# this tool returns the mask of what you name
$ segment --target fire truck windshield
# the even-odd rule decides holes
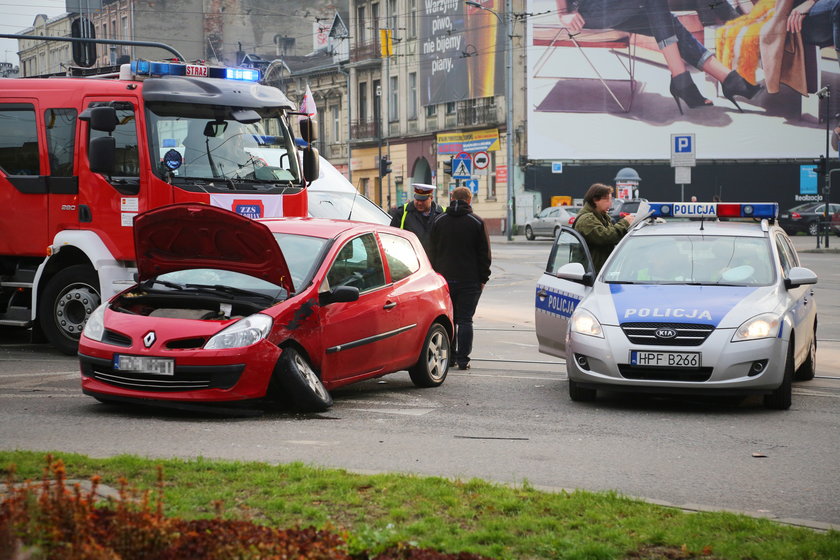
[[[147,120],[149,131],[150,153],[159,157],[154,171],[160,178],[179,184],[193,180],[200,182],[202,190],[218,181],[220,189],[227,191],[234,188],[266,190],[275,187],[299,186],[302,180],[295,145],[280,109],[267,109],[259,111],[238,111],[232,107],[207,106],[166,102],[147,104]],[[254,118],[243,119],[241,113],[251,113]],[[257,113],[261,119],[254,123]]]

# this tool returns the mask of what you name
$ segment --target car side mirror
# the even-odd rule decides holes
[[[303,154],[303,175],[307,183],[311,183],[317,179],[318,179],[320,171],[320,165],[319,152],[315,147],[308,146],[302,150]]]
[[[357,287],[349,286],[339,286],[329,291],[319,293],[319,305],[324,306],[334,303],[349,302],[357,301],[359,298],[359,290]]]
[[[810,269],[802,267],[794,267],[789,270],[787,277],[784,279],[785,289],[791,289],[802,285],[811,284],[816,284],[818,279],[816,274]]]
[[[581,263],[575,262],[571,262],[563,265],[557,270],[556,277],[580,283],[587,286],[591,286],[593,284],[594,276],[592,272],[586,271]]]

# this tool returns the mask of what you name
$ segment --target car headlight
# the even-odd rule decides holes
[[[603,330],[599,322],[592,313],[584,309],[578,309],[572,315],[570,323],[570,328],[572,332],[596,337],[603,338]]]
[[[105,311],[108,305],[107,302],[97,307],[88,318],[83,330],[83,335],[88,338],[95,341],[101,342],[105,331],[104,320]]]
[[[245,347],[254,344],[268,335],[271,329],[273,321],[271,317],[263,314],[255,314],[242,319],[213,336],[204,346],[205,349],[225,349]]]
[[[772,313],[764,313],[751,318],[743,323],[736,331],[732,338],[732,342],[776,337],[779,331],[780,321],[780,317]]]

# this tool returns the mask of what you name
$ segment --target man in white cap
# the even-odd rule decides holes
[[[420,239],[421,243],[428,254],[431,227],[435,217],[441,214],[444,210],[432,200],[432,195],[436,188],[433,184],[413,183],[413,202],[391,209],[390,214],[392,218],[390,225],[413,232]]]

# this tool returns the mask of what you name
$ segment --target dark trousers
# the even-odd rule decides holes
[[[818,0],[803,20],[802,29],[802,35],[804,43],[817,45],[821,47],[832,46],[840,51],[840,2],[836,0]]]
[[[448,284],[452,303],[456,333],[455,361],[460,367],[469,363],[473,340],[473,317],[482,291],[480,283],[469,282],[449,281]]]
[[[653,37],[661,48],[672,43],[677,43],[681,57],[688,63],[700,69],[711,54],[672,14],[666,0],[638,0],[634,1],[618,0],[578,0],[578,11],[584,19],[586,28],[603,29],[615,29]]]

